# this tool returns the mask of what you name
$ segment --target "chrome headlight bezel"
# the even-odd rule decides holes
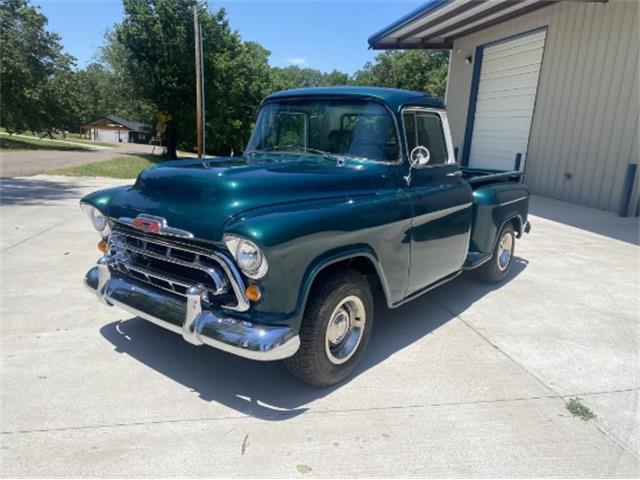
[[[94,228],[103,238],[107,238],[111,231],[109,218],[104,214],[96,207],[88,203],[82,202],[80,204],[82,210],[89,218],[91,223]]]
[[[268,270],[268,262],[264,254],[258,245],[254,242],[244,237],[232,234],[224,234],[223,240],[241,271],[248,277],[254,279],[259,279],[264,277]]]

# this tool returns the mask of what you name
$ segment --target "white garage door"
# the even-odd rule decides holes
[[[128,135],[127,131],[116,130],[110,129],[97,129],[97,140],[105,142],[120,143],[126,143],[128,139]]]
[[[485,47],[483,52],[473,131],[469,156],[469,166],[502,170],[513,170],[516,165],[516,156],[520,154],[520,169],[524,169],[528,142],[532,121],[546,35],[546,29]]]

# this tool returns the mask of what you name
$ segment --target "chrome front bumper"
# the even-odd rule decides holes
[[[224,351],[250,359],[264,361],[278,360],[292,356],[299,348],[300,340],[290,327],[261,325],[225,316],[220,316],[202,308],[201,292],[196,286],[188,289],[186,301],[160,291],[110,270],[111,259],[105,255],[86,275],[84,280],[85,286],[105,304],[111,306],[118,306],[135,315],[174,332],[181,334],[186,341],[195,345],[205,344]]]

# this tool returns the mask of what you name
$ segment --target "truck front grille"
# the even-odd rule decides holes
[[[132,229],[116,226],[109,238],[109,253],[114,259],[114,269],[127,276],[185,298],[188,288],[196,286],[203,290],[203,300],[209,304],[244,312],[248,307],[243,281],[232,262],[222,254],[195,246],[188,245],[165,237],[159,238],[154,236],[136,232]]]

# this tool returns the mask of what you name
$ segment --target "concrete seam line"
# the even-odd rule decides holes
[[[566,396],[561,395],[549,386],[540,378],[517,361],[505,352],[496,344],[490,340],[471,325],[459,315],[457,315],[441,302],[438,302],[449,314],[456,318],[476,334],[497,350],[503,355],[521,368],[525,372],[548,390],[553,393],[554,397],[565,403]],[[607,438],[619,447],[637,459],[639,459],[636,453],[632,451],[624,445],[621,442],[595,422],[588,422],[590,423]]]
[[[143,422],[134,422],[90,425],[67,427],[60,427],[39,429],[6,431],[0,432],[0,435],[5,435],[58,432],[80,430],[88,430],[104,428],[125,427],[129,427],[178,423],[203,422],[211,422],[242,419],[251,419],[255,417],[248,415],[213,417],[191,418],[163,420],[154,420]],[[338,413],[353,413],[375,411],[395,410],[457,406],[475,405],[542,400],[555,400],[556,396],[551,395],[547,396],[537,396],[506,399],[501,399],[481,400],[462,402],[449,402],[409,405],[395,405],[384,407],[377,407],[312,411],[305,412],[306,415],[322,415]],[[295,411],[274,411],[273,415],[269,415],[269,419],[277,419]]]
[[[622,389],[617,389],[605,391],[586,392],[569,394],[570,395],[562,395],[562,398],[570,398],[578,396],[592,396],[610,394],[623,393],[627,393],[635,391],[640,391],[640,387],[632,387],[628,388]]]
[[[54,225],[35,233],[29,237],[15,243],[2,250],[2,253],[6,252],[36,237],[42,235],[40,234],[46,233],[68,222],[69,221],[74,219],[83,214],[80,212]]]
[[[197,422],[211,422],[242,419],[250,419],[255,417],[248,415],[213,417],[192,418],[161,420],[155,420],[143,422],[135,422],[89,425],[69,427],[62,427],[39,429],[7,431],[0,432],[0,435],[8,435],[58,432],[80,430],[88,430],[104,428],[132,427],[139,426]],[[503,403],[542,400],[553,400],[557,399],[557,395],[549,395],[545,396],[538,396],[482,400],[455,402],[430,403],[413,405],[362,408],[358,409],[342,409],[315,411],[310,411],[304,412],[308,415],[322,415],[338,413],[353,413],[373,411],[394,410],[443,407],[452,406],[484,405]],[[281,413],[274,412],[269,418],[276,419],[290,413],[290,411],[280,411]],[[566,397],[574,397],[583,394],[571,394]],[[618,393],[618,390],[610,392],[596,392],[599,393]]]

